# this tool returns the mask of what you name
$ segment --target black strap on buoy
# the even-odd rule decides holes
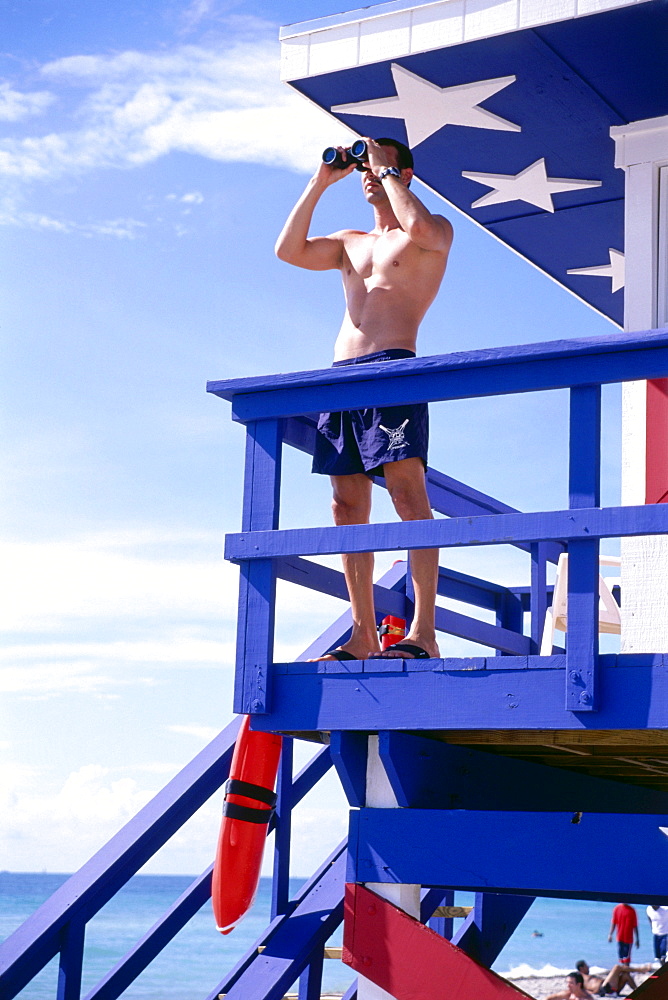
[[[225,801],[223,807],[223,817],[227,817],[231,819],[236,819],[258,824],[268,824],[274,813],[274,809],[262,810]]]
[[[262,786],[234,778],[228,780],[225,786],[225,800],[223,806],[223,816],[232,819],[237,819],[258,824],[268,824],[273,816],[277,797],[276,793]],[[271,807],[270,809],[260,809],[226,801],[229,794],[246,796]]]
[[[233,794],[236,795],[242,795],[256,800],[272,807],[276,804],[277,796],[275,792],[265,787],[239,779],[231,778],[226,782],[225,789],[225,795]]]

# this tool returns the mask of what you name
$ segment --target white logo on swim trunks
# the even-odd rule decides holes
[[[383,425],[379,425],[380,429],[387,433],[389,437],[388,451],[390,450],[402,447],[408,444],[408,442],[405,437],[404,431],[409,421],[409,417],[398,427],[393,429],[384,427]]]

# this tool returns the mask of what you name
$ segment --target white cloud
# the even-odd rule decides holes
[[[109,770],[98,764],[87,764],[69,774],[60,787],[45,789],[40,783],[38,774],[32,769],[13,763],[0,768],[0,842],[3,856],[7,857],[10,844],[17,868],[24,859],[24,870],[74,871],[138,811],[154,795],[154,790],[141,789],[133,777],[111,778]]]
[[[131,218],[121,219],[103,220],[99,222],[83,223],[54,218],[45,214],[28,211],[21,208],[14,198],[4,198],[0,204],[0,225],[11,226],[35,230],[47,230],[64,233],[77,233],[87,237],[100,236],[110,236],[122,239],[135,239],[146,226],[146,223]]]
[[[168,614],[172,621],[181,620],[220,622],[234,617],[236,612],[236,569],[219,557],[220,538],[213,543],[210,558],[188,555],[186,537],[179,539],[183,548],[176,554],[149,553],[142,551],[140,538],[131,534],[127,536],[99,535],[46,543],[0,542],[0,558],[4,568],[5,588],[0,629],[40,633],[62,625],[64,620],[147,619]],[[171,536],[166,535],[163,544],[166,549]]]
[[[75,55],[44,64],[40,73],[57,92],[80,88],[84,92],[73,117],[72,128],[62,131],[0,141],[0,173],[22,180],[48,179],[100,168],[129,168],[147,164],[176,150],[220,161],[253,162],[301,171],[310,170],[324,146],[350,136],[346,129],[278,82],[278,43],[268,38],[243,36],[219,46],[182,45],[165,52],[126,51],[112,55]]]
[[[185,204],[196,204],[198,205],[203,203],[204,199],[203,195],[199,192],[188,192],[181,197],[180,201]]]
[[[55,101],[55,96],[47,91],[39,91],[24,93],[14,89],[8,81],[1,81],[0,86],[0,121],[18,121],[28,117],[41,114]]]

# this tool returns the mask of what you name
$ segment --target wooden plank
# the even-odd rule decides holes
[[[234,706],[234,711],[240,714],[263,712],[269,707],[271,677],[268,665],[273,658],[273,651],[276,572],[271,560],[266,559],[256,562],[243,562],[240,567]],[[282,434],[281,421],[258,421],[248,426],[244,483],[243,531],[277,530],[279,517]]]
[[[533,732],[526,730],[514,732],[505,730],[484,729],[478,730],[451,730],[441,735],[449,742],[464,745],[475,743],[511,745],[559,746],[616,748],[614,749],[645,748],[648,753],[658,747],[667,750],[668,734],[666,728],[648,728],[630,729],[624,728],[612,730],[600,729],[562,730],[556,729],[551,731],[537,730]]]
[[[444,983],[449,994],[460,1000],[515,1000],[529,996],[494,973],[480,965],[444,938],[364,886],[346,884],[343,958],[344,962],[398,1000],[433,1000],[444,995]]]
[[[497,894],[490,892],[476,892],[475,903],[471,913],[453,935],[452,941],[474,959],[486,966],[491,966],[495,961],[534,902],[534,896],[522,896],[515,894]]]
[[[531,652],[539,653],[547,608],[547,590],[546,567],[547,563],[546,542],[536,542],[531,545],[531,590],[530,594],[531,634]]]
[[[660,534],[668,533],[668,508],[664,504],[543,512],[475,517],[282,530],[244,532],[227,535],[225,541],[225,557],[232,561],[265,559],[297,555],[321,555],[345,552],[382,551],[417,548],[437,548],[534,542],[549,539],[581,539]]]
[[[620,782],[571,772],[537,763],[452,745],[412,734],[382,730],[379,734],[379,752],[399,806],[412,808],[510,810],[527,811],[559,811],[564,810],[608,813],[613,801],[622,812],[656,814],[668,811],[668,793],[625,785]]]
[[[377,731],[381,729],[428,730],[561,730],[586,728],[579,714],[570,712],[564,707],[564,668],[530,669],[531,657],[491,657],[474,662],[474,669],[448,669],[448,660],[415,661],[415,668],[406,660],[401,673],[377,674],[360,670],[354,661],[349,666],[356,669],[344,673],[274,674],[274,700],[271,716],[256,718],[254,728],[291,732],[344,730]],[[597,716],[597,729],[620,730],[659,729],[667,727],[665,706],[668,702],[668,671],[662,662],[648,667],[625,664],[625,656],[601,657],[602,680],[607,696]],[[551,661],[564,663],[565,657],[551,657]]]
[[[434,911],[433,916],[449,919],[466,918],[473,910],[473,906],[456,906],[439,906]]]
[[[647,378],[663,378],[668,372],[668,336],[665,330],[631,334],[492,349],[366,365],[324,370],[209,382],[206,390],[232,401],[234,418],[243,421],[306,414],[323,409],[345,409],[369,406],[489,395]]]
[[[290,858],[293,794],[292,788],[294,747],[293,738],[283,737],[277,779],[277,798],[274,816],[274,844],[273,873],[271,890],[271,920],[289,909],[290,887]]]
[[[566,674],[566,707],[573,711],[594,711],[598,709],[600,696],[598,679],[599,545],[597,538],[589,541],[574,540],[569,544],[567,669]],[[570,391],[569,484],[569,505],[571,509],[600,507],[601,421],[601,386],[584,386]]]
[[[84,920],[80,918],[69,921],[61,933],[61,946],[56,993],[56,1000],[80,1000],[86,924]]]
[[[472,891],[510,892],[540,896],[614,901],[627,898],[643,904],[668,895],[668,837],[660,828],[668,826],[668,815],[603,814],[585,813],[577,823],[571,812],[498,812],[457,810],[363,809],[352,812],[347,881],[427,884]],[[634,843],[633,852],[619,852],[619,843]],[[406,842],[412,845],[411,851],[404,850]]]
[[[366,799],[367,754],[368,739],[365,733],[332,731],[330,735],[330,753],[338,774],[344,791],[351,806],[359,807],[364,806]]]

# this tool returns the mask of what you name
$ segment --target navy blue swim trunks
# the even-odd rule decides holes
[[[383,476],[383,464],[413,457],[421,457],[426,469],[428,445],[428,408],[426,403],[321,413],[318,421],[312,471],[319,474],[340,475],[365,474],[369,476]],[[402,349],[392,349],[336,362],[333,367],[416,357],[413,352]]]

